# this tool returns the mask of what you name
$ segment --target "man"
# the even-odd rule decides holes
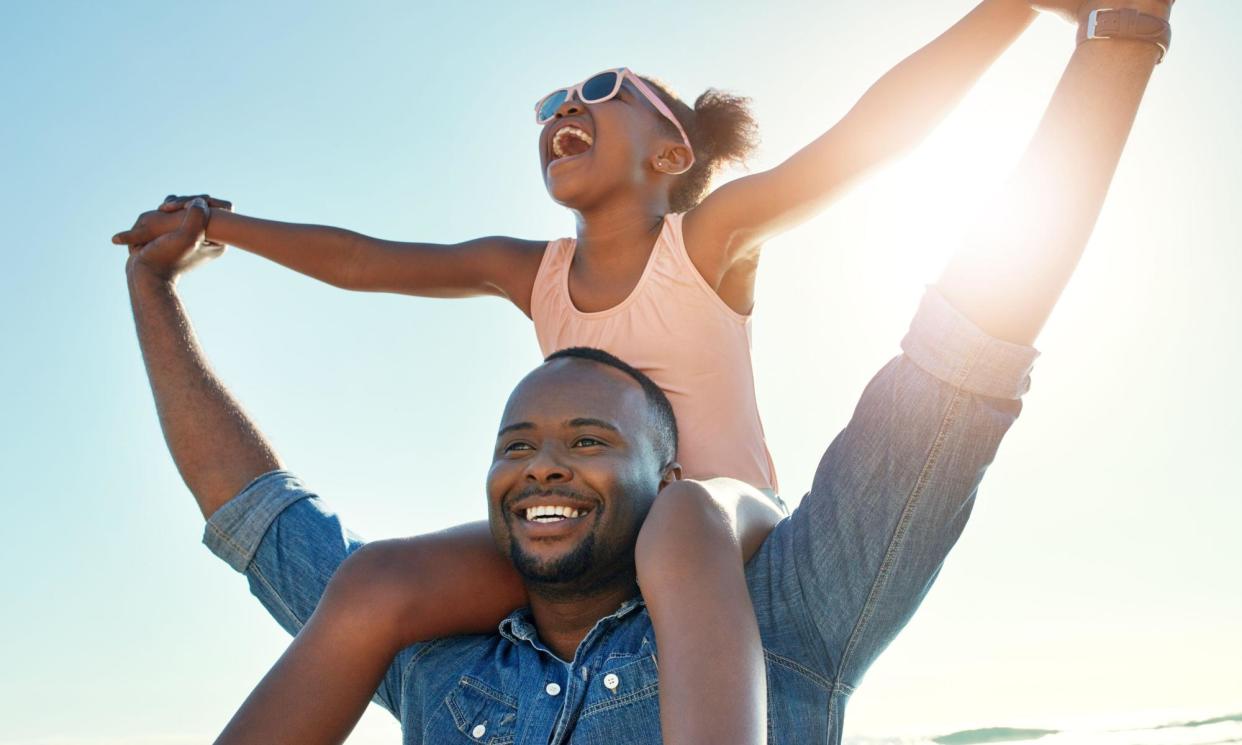
[[[1150,74],[1163,49],[1149,40],[1088,41],[1077,49],[1018,173],[988,208],[969,241],[924,300],[896,357],[871,380],[850,423],[829,447],[799,508],[776,528],[747,566],[747,579],[766,653],[770,742],[838,742],[845,704],[871,663],[913,614],[966,522],[981,476],[1019,410],[1036,352],[1030,346],[1069,277],[1091,232]],[[601,354],[575,353],[540,365],[515,388],[501,420],[488,489],[492,530],[526,580],[532,604],[504,620],[495,634],[432,640],[399,651],[376,696],[401,720],[407,743],[659,743],[654,634],[634,581],[633,544],[652,497],[671,478],[660,397],[634,372]],[[338,567],[362,545],[319,500],[286,471],[260,433],[211,372],[194,339],[174,286],[179,275],[213,255],[199,247],[206,210],[195,208],[176,231],[131,248],[127,271],[138,331],[168,447],[208,521],[205,542],[248,579],[252,590],[283,626],[295,633],[306,624]],[[517,512],[537,505],[598,511],[599,519],[573,528],[523,524]],[[1122,22],[1127,33],[1169,15],[1164,0],[1126,0],[1108,5],[1141,11],[1149,20],[1111,10],[1095,20]],[[586,438],[607,446],[589,458],[564,443]]]

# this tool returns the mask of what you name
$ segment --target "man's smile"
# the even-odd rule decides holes
[[[514,525],[514,533],[528,538],[537,540],[566,537],[577,531],[578,528],[588,523],[589,512],[573,517],[545,515],[531,519],[519,518]]]
[[[512,522],[519,530],[534,538],[543,538],[566,534],[584,522],[586,517],[596,512],[597,504],[574,495],[554,494],[539,494],[520,497],[509,508],[510,514],[515,518]]]

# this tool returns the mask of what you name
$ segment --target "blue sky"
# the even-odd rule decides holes
[[[0,742],[200,741],[215,734],[288,641],[229,570],[200,546],[201,519],[164,449],[134,337],[122,272],[124,254],[107,239],[170,192],[212,191],[254,216],[338,225],[389,238],[446,242],[495,233],[547,239],[571,232],[570,216],[547,197],[540,182],[531,103],[548,90],[618,63],[657,75],[691,98],[710,84],[753,96],[765,144],[751,167],[772,166],[833,124],[880,74],[968,11],[972,2],[683,3],[418,5],[401,3],[30,3],[7,7],[0,25],[5,269],[0,275],[4,408],[0,462],[7,477],[0,554],[8,611],[0,622]],[[1178,4],[1174,50],[1155,76],[1086,259],[1038,344],[1043,353],[1025,409],[984,484],[974,518],[919,615],[873,669],[851,705],[847,733],[933,732],[978,724],[1033,723],[1103,712],[1234,708],[1242,700],[1238,528],[1242,506],[1234,468],[1242,442],[1240,241],[1242,89],[1234,36],[1242,8],[1229,0]],[[532,329],[520,313],[498,300],[440,301],[343,293],[235,250],[181,284],[209,357],[288,462],[368,538],[423,532],[483,516],[482,483],[495,424],[510,386],[539,359]],[[823,215],[769,245],[760,275],[754,330],[758,397],[783,486],[792,502],[806,487],[819,454],[846,419],[865,381],[893,352],[924,283],[934,280],[970,215],[1018,157],[1073,47],[1070,27],[1042,18],[916,153],[878,174]],[[372,711],[351,743],[395,742],[395,727]]]

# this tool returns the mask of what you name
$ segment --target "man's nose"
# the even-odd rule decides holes
[[[563,483],[572,479],[573,473],[570,469],[553,449],[543,448],[534,457],[528,460],[524,474],[526,481],[531,483],[548,484]]]

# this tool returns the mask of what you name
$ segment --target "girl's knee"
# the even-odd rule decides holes
[[[672,482],[658,495],[640,532],[636,546],[636,561],[640,576],[666,570],[670,562],[706,563],[720,560],[721,556],[749,560],[783,516],[770,499],[750,485],[731,479],[720,478],[701,481],[688,479]]]
[[[636,564],[640,581],[657,573],[664,574],[701,559],[705,559],[716,551],[726,551],[733,556],[738,556],[738,547],[733,514],[727,505],[723,505],[700,481],[682,480],[669,484],[658,495],[639,533],[635,548]]]
[[[672,537],[683,535],[688,531],[697,534],[725,529],[728,533],[732,533],[733,512],[729,505],[723,504],[716,494],[702,482],[688,479],[671,482],[658,494],[640,532],[639,542],[642,543],[644,535],[663,537],[665,533]]]
[[[366,627],[368,631],[397,635],[410,617],[418,615],[420,598],[418,577],[420,573],[411,570],[419,563],[419,547],[408,539],[390,539],[368,543],[350,555],[341,565],[333,576],[324,598],[326,610],[336,616],[348,616],[354,625]]]

